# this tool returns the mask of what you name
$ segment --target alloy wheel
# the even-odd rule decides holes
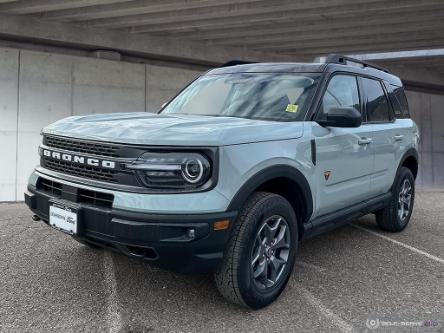
[[[262,222],[256,235],[255,242],[252,250],[251,259],[251,270],[254,282],[259,289],[267,289],[272,287],[279,282],[282,277],[289,258],[290,248],[291,244],[290,239],[290,231],[287,221],[282,216],[274,215]]]
[[[398,215],[401,221],[403,221],[406,219],[410,212],[412,199],[412,186],[409,180],[408,179],[404,179],[403,183],[402,181],[401,189],[399,193],[398,202]]]

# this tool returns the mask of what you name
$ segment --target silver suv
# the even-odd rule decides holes
[[[268,305],[281,293],[292,271],[299,241],[366,214],[374,212],[378,226],[387,231],[400,232],[408,223],[413,209],[415,180],[418,170],[418,128],[410,118],[401,79],[382,69],[347,57],[332,55],[323,63],[304,64],[292,63],[255,63],[222,67],[208,71],[184,89],[157,113],[126,113],[69,117],[42,129],[43,141],[39,149],[41,161],[30,177],[25,199],[35,217],[70,235],[83,244],[96,248],[107,248],[181,272],[215,272],[216,283],[221,293],[231,301],[255,309]]]

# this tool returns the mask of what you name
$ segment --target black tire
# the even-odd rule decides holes
[[[92,249],[98,250],[102,250],[104,248],[89,242],[81,239],[74,236],[71,237],[79,243]]]
[[[295,255],[298,243],[298,232],[296,215],[290,203],[283,197],[272,193],[264,192],[255,192],[248,200],[240,212],[225,251],[223,262],[215,274],[216,285],[221,294],[230,301],[249,308],[256,309],[262,308],[270,304],[281,294],[287,283],[294,265]],[[257,264],[256,273],[260,271],[259,267],[267,267],[262,274],[255,279],[253,275],[254,266],[253,261]],[[275,241],[265,249],[264,243],[267,238]],[[264,286],[272,281],[268,279],[268,275],[276,277],[272,286]],[[275,261],[280,264],[279,269],[270,268]],[[273,228],[266,228],[266,223]],[[264,242],[260,241],[262,236],[264,238]],[[259,260],[252,260],[253,257]],[[281,263],[286,260],[285,264]]]
[[[411,170],[405,167],[401,167],[398,173],[392,189],[393,195],[389,205],[385,208],[375,213],[376,217],[376,221],[380,229],[390,232],[401,232],[408,224],[413,210],[415,194],[415,181]],[[400,212],[400,197],[403,196],[402,192],[404,184],[408,183],[411,187],[411,199],[408,211],[406,209],[405,217],[401,219]]]

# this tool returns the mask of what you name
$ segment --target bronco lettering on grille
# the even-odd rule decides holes
[[[91,158],[72,154],[62,153],[45,149],[42,149],[43,156],[58,160],[69,162],[97,167],[105,168],[110,169],[115,169],[116,165],[114,161],[104,160],[95,158]]]

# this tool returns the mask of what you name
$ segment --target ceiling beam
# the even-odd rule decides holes
[[[26,1],[17,1],[0,4],[0,13],[21,14],[29,14],[47,11],[61,10],[71,8],[81,8],[84,12],[86,7],[105,3],[109,4],[116,3],[129,2],[132,0],[28,0]]]
[[[208,14],[190,13],[178,16],[176,14],[166,15],[154,15],[142,17],[130,17],[126,19],[113,20],[99,20],[91,21],[90,24],[97,26],[111,28],[120,28],[129,27],[130,31],[135,33],[150,32],[172,32],[183,31],[183,29],[208,29],[226,27],[237,24],[274,23],[281,26],[281,20],[293,20],[294,23],[300,20],[315,22],[314,20],[358,18],[357,17],[364,19],[373,15],[386,14],[392,10],[394,16],[406,12],[426,10],[444,10],[444,3],[440,0],[426,0],[422,2],[411,0],[401,0],[394,2],[389,2],[377,0],[357,0],[351,4],[336,6],[326,4],[324,7],[292,9],[284,6],[274,6],[266,9],[260,8],[253,11],[246,11],[224,12],[214,11]],[[364,5],[363,1],[369,4]]]
[[[229,60],[234,59],[254,61],[275,61],[289,59],[284,56],[280,56],[272,52],[257,52],[243,48],[235,47],[225,47],[209,46],[203,43],[193,42],[182,39],[178,40],[169,38],[150,37],[134,35],[121,32],[111,32],[106,30],[87,28],[83,26],[53,22],[46,22],[27,16],[0,15],[0,39],[28,42],[50,45],[70,47],[89,50],[95,50],[99,49],[114,50],[126,55],[142,56],[154,59],[167,60],[193,64],[216,66]]]
[[[259,45],[252,47],[256,50],[260,50],[265,48],[268,50],[277,50],[282,51],[288,49],[297,49],[302,50],[316,48],[316,49],[323,48],[351,46],[355,47],[364,46],[371,46],[375,47],[381,44],[394,43],[401,43],[406,46],[413,45],[418,41],[429,40],[434,40],[438,41],[444,39],[444,37],[440,31],[433,30],[424,33],[416,32],[395,33],[388,35],[374,35],[368,36],[327,38],[313,39],[305,41],[288,43],[280,43]]]
[[[370,28],[367,26],[356,27],[353,29],[324,29],[324,31],[312,31],[292,33],[284,33],[280,35],[267,35],[265,32],[263,38],[246,38],[238,39],[234,37],[233,40],[211,41],[211,45],[239,45],[257,48],[267,48],[275,46],[279,47],[283,44],[292,43],[290,44],[311,42],[315,43],[326,40],[336,40],[340,46],[342,40],[347,37],[354,38],[354,40],[364,38],[370,41],[373,37],[385,40],[392,36],[396,36],[413,33],[418,34],[429,34],[443,28],[444,12],[443,16],[440,20],[424,23],[419,27],[414,24],[406,24],[404,23],[391,25],[391,24],[386,25],[382,24]]]
[[[333,53],[345,54],[373,52],[384,52],[406,50],[414,50],[427,47],[433,48],[434,47],[442,47],[444,44],[444,39],[433,37],[429,39],[423,39],[412,41],[409,45],[405,41],[397,42],[379,43],[374,45],[367,43],[360,44],[356,42],[349,45],[335,45],[316,47],[312,47],[306,48],[294,46],[295,47],[278,51],[282,54],[291,55],[295,57],[313,57],[324,56]]]
[[[254,24],[245,28],[239,27],[229,27],[219,30],[215,30],[175,32],[173,36],[187,38],[195,40],[207,40],[213,43],[223,43],[231,41],[247,41],[262,40],[269,37],[272,38],[284,36],[292,36],[296,34],[317,33],[332,33],[341,31],[345,33],[357,29],[361,31],[386,28],[386,32],[401,26],[415,26],[420,29],[416,24],[427,22],[440,22],[443,26],[444,11],[422,11],[414,10],[411,12],[399,14],[395,16],[391,13],[368,17],[364,20],[359,17],[338,20],[334,19],[327,19],[313,22],[302,20],[292,21],[294,20],[283,20],[281,25],[271,24]]]
[[[240,20],[254,18],[254,15],[264,15],[283,14],[291,12],[300,16],[313,14],[320,18],[328,16],[331,13],[345,13],[351,10],[364,10],[364,5],[373,4],[379,8],[386,8],[391,6],[386,1],[382,0],[355,0],[351,5],[349,0],[321,0],[305,1],[283,0],[275,0],[256,3],[241,3],[229,5],[223,5],[212,8],[205,8],[187,9],[165,12],[161,15],[151,14],[145,14],[125,16],[116,18],[92,20],[89,23],[94,26],[114,28],[143,26],[147,25],[151,26],[161,24],[178,24],[180,21],[180,26],[196,22],[204,23],[214,19],[217,22],[231,20]],[[403,3],[413,6],[418,6],[417,1],[411,0],[399,0]],[[438,3],[443,4],[438,0],[424,0],[428,2]]]
[[[242,3],[260,2],[264,0],[190,0],[186,1],[180,0],[135,0],[128,3],[118,4],[106,4],[94,6],[90,6],[87,11],[83,10],[82,8],[62,10],[45,14],[45,18],[68,21],[81,21],[108,18],[115,18],[125,16],[145,14],[156,14],[168,12],[174,12],[186,9],[191,10],[200,8],[204,8],[222,5],[234,5]]]
[[[390,61],[403,61],[401,62],[410,61],[414,62],[421,61],[438,61],[441,63],[444,59],[444,48],[440,49],[426,49],[411,51],[392,52],[374,53],[351,55],[349,56],[357,58],[361,60],[367,60]]]

